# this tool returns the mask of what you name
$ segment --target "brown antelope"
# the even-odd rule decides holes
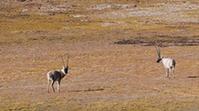
[[[63,68],[60,70],[49,71],[47,74],[48,86],[48,91],[49,93],[49,88],[50,84],[53,90],[53,92],[55,92],[54,85],[55,82],[57,82],[57,89],[60,93],[60,86],[61,80],[66,76],[64,75],[68,74],[69,68],[68,63],[69,65],[69,56],[67,56],[67,66],[65,63],[63,56],[61,56],[61,57],[63,64]]]

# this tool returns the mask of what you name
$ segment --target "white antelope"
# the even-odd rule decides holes
[[[69,66],[68,67],[69,61],[69,56],[67,56],[67,65],[65,64],[64,59],[62,56],[61,57],[63,64],[63,68],[60,70],[50,71],[47,73],[48,87],[48,91],[49,93],[49,88],[50,84],[53,90],[53,92],[55,92],[54,85],[55,82],[57,82],[57,89],[60,93],[60,86],[61,80],[66,76],[64,75],[68,74]]]
[[[166,77],[169,78],[170,78],[172,72],[173,78],[174,76],[174,72],[176,64],[176,61],[174,59],[165,57],[162,57],[160,52],[160,48],[156,46],[155,45],[158,57],[156,62],[158,63],[162,62],[163,65],[165,69],[166,73]]]

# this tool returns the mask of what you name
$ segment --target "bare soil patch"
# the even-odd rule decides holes
[[[145,46],[153,46],[155,41],[157,43],[158,43],[160,47],[176,46],[199,46],[199,36],[193,37],[172,37],[164,36],[160,36],[158,37],[150,38],[142,37],[138,37],[131,39],[125,39],[114,42],[116,44],[122,45],[131,44]]]

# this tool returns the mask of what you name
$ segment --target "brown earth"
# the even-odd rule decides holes
[[[184,0],[154,0],[150,1],[144,0],[122,1],[118,0],[102,1],[93,0],[92,2],[80,0],[70,0],[66,1],[62,0],[50,0],[46,1],[36,0],[24,0],[8,1],[4,0],[0,2],[0,53],[0,111],[24,111],[28,110],[37,111],[104,111],[195,111],[199,110],[199,89],[198,85],[199,81],[199,50],[198,46],[199,34],[199,5],[197,0],[192,0],[188,1]],[[46,73],[50,70],[60,69],[62,65],[61,59],[57,57],[66,53],[70,54],[70,70],[68,75],[62,81],[60,93],[47,93],[47,86]],[[155,62],[157,56],[154,46],[152,45],[153,41],[157,41],[162,46],[170,46],[161,48],[163,55],[174,58],[177,62],[175,78],[167,79],[162,65]]]

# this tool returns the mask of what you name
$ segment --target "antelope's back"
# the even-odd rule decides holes
[[[60,71],[51,71],[47,73],[47,79],[50,80],[56,81],[57,80],[61,79],[61,75]]]

